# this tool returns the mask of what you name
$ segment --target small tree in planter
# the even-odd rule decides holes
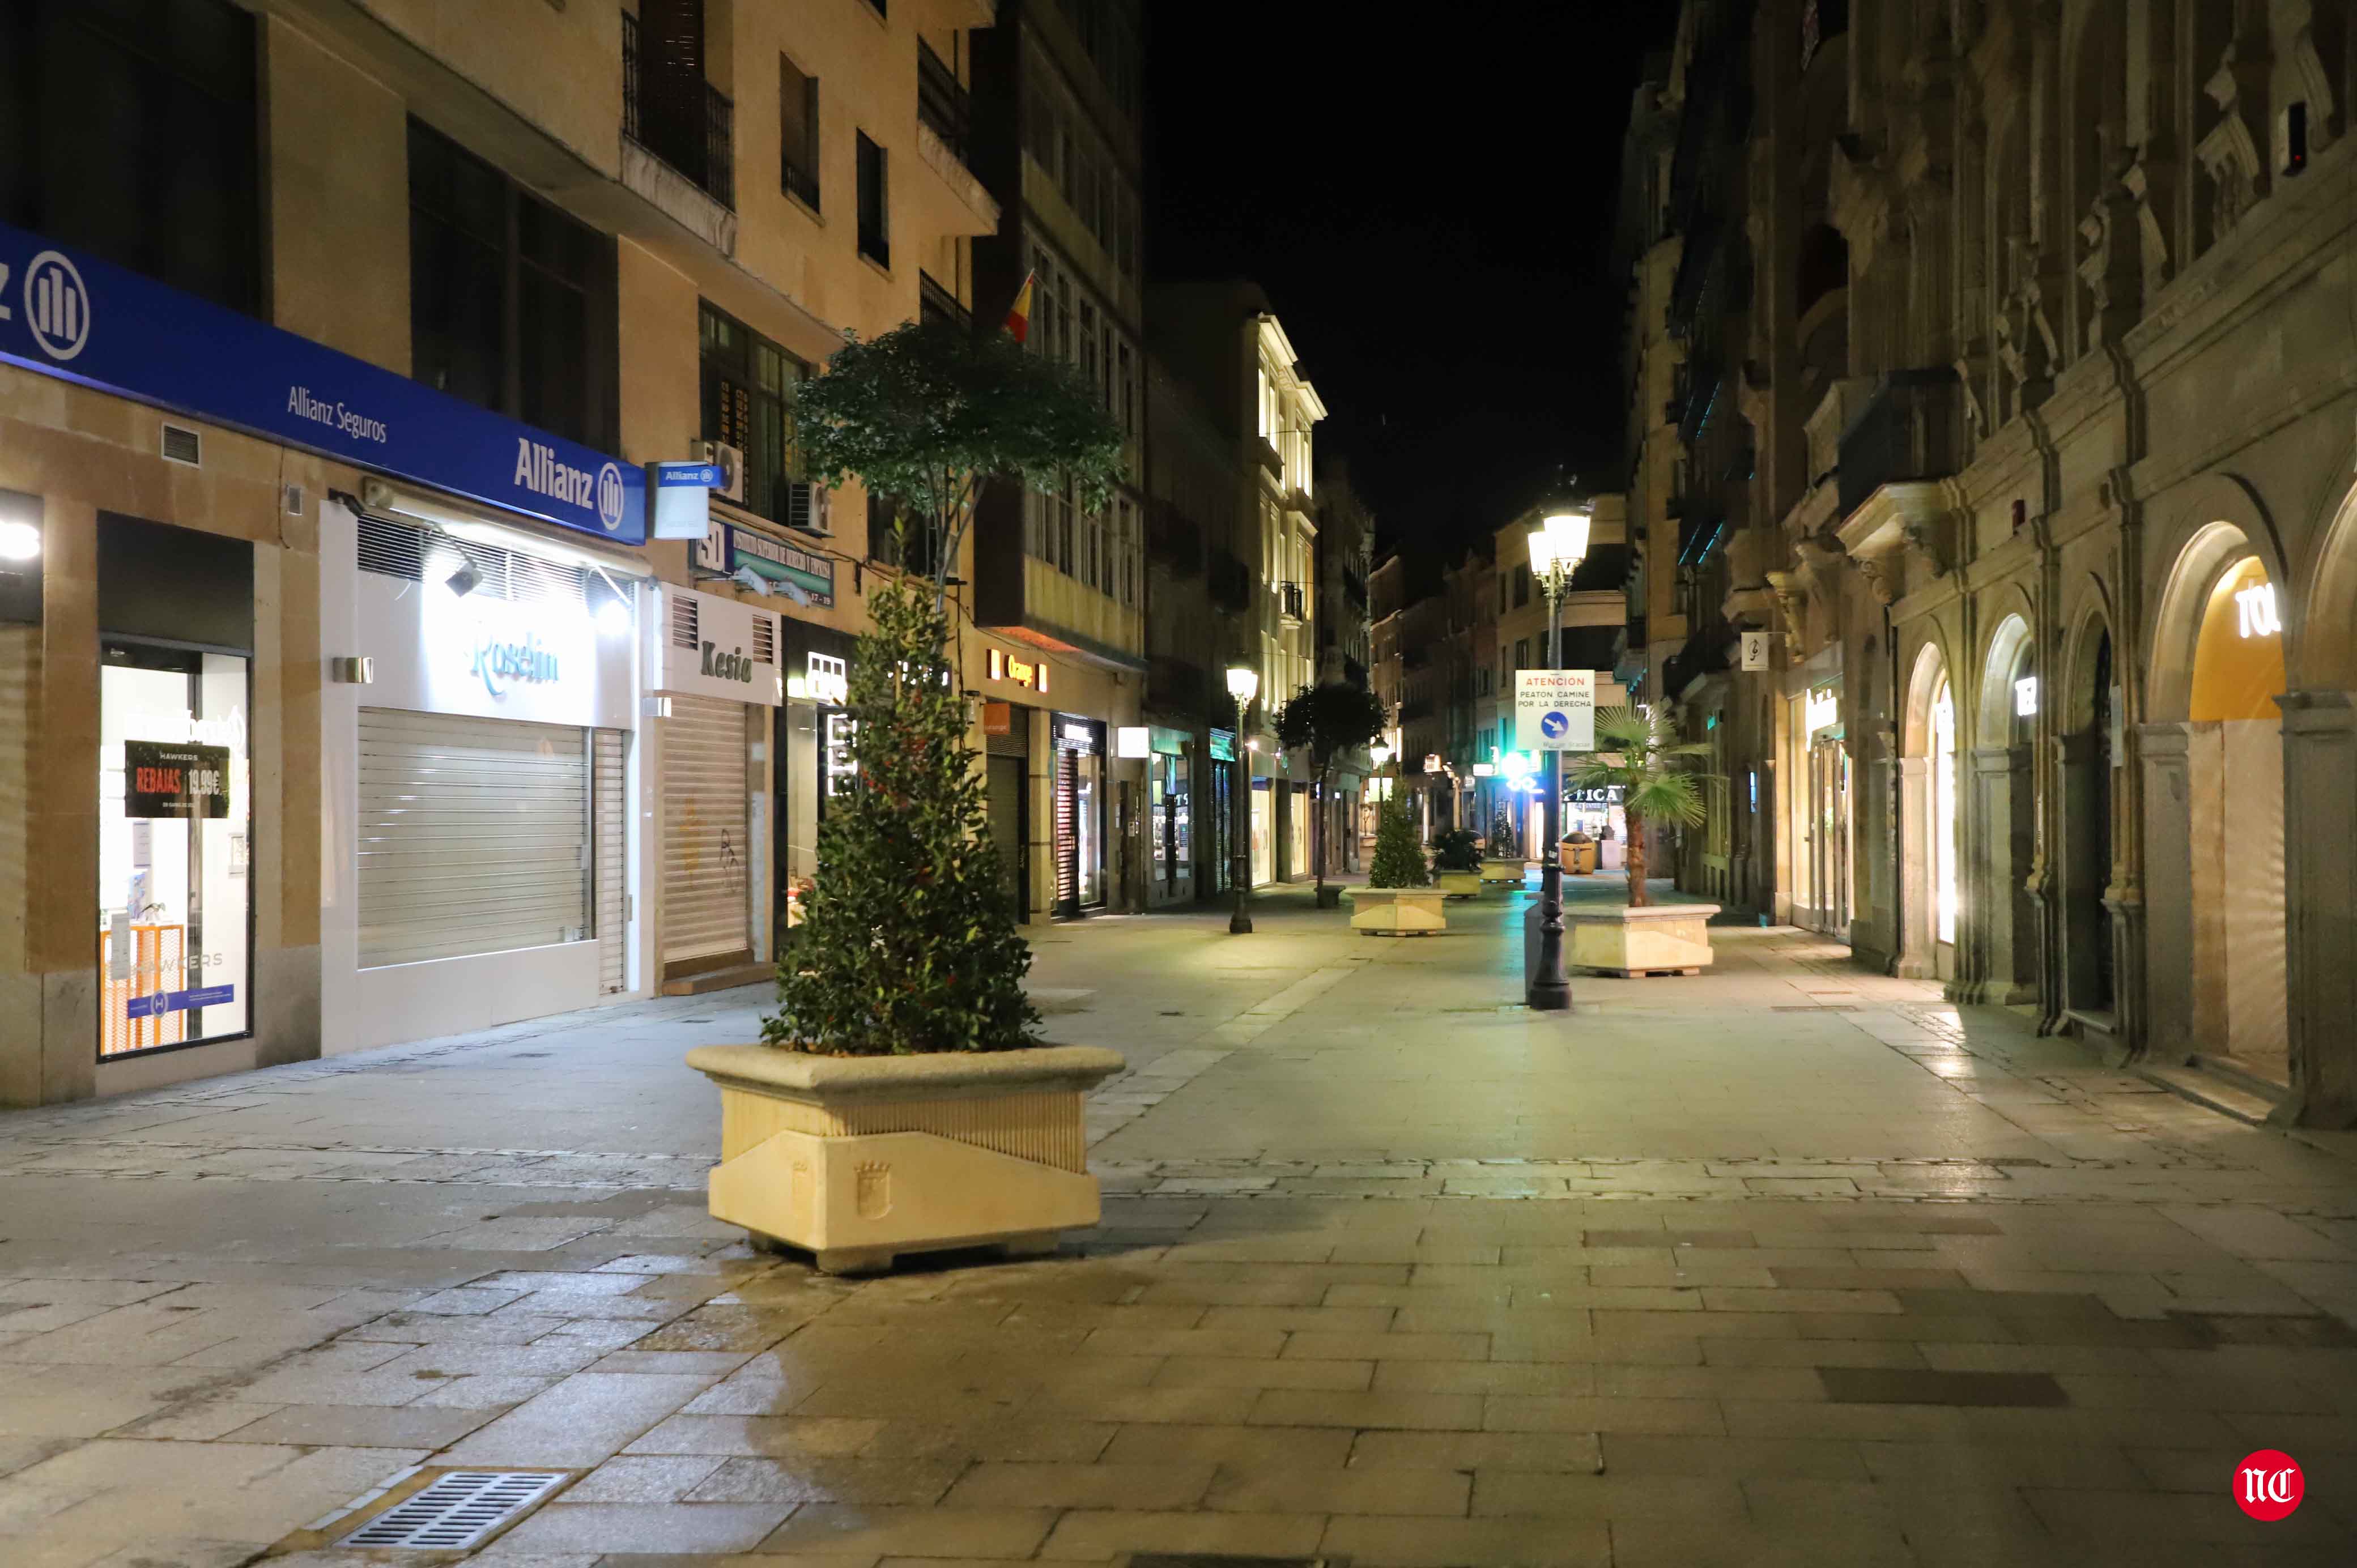
[[[1379,888],[1411,888],[1427,886],[1430,881],[1426,856],[1404,799],[1395,794],[1386,800],[1380,812],[1373,859],[1368,885]]]
[[[710,1211],[764,1240],[809,1248],[828,1273],[887,1266],[897,1253],[991,1241],[1032,1251],[1099,1216],[1098,1187],[1086,1170],[1080,1103],[1086,1090],[1124,1065],[1109,1049],[1040,1046],[1021,983],[1031,961],[989,836],[948,591],[982,486],[993,478],[1074,494],[1083,507],[1103,507],[1122,470],[1122,435],[1076,373],[995,333],[981,338],[937,322],[908,325],[870,342],[850,341],[797,396],[795,437],[807,473],[830,486],[852,478],[899,504],[894,550],[909,576],[884,580],[866,598],[873,629],[861,638],[848,675],[856,786],[834,803],[819,842],[821,872],[779,972],[780,1012],[763,1024],[763,1045],[702,1047],[688,1058],[723,1089],[723,1161],[710,1177]]]
[[[1524,859],[1519,836],[1514,829],[1509,813],[1501,809],[1494,814],[1489,832],[1485,854],[1490,859]]]
[[[1342,752],[1372,744],[1383,733],[1385,714],[1383,705],[1368,690],[1343,682],[1301,688],[1278,712],[1275,727],[1280,745],[1287,750],[1307,746],[1317,779],[1312,849],[1318,908],[1334,907],[1324,879],[1327,856],[1325,840],[1326,805],[1335,767]]]
[[[1679,741],[1666,715],[1650,708],[1614,707],[1595,714],[1598,752],[1583,757],[1572,772],[1574,788],[1620,790],[1628,829],[1627,853],[1628,904],[1621,908],[1586,906],[1566,909],[1569,962],[1581,968],[1624,975],[1697,972],[1712,961],[1706,921],[1719,907],[1705,903],[1652,907],[1646,882],[1646,830],[1652,823],[1698,825],[1707,814],[1701,784],[1706,776],[1688,768],[1687,759],[1708,754],[1708,746]]]
[[[1426,859],[1405,800],[1396,794],[1384,803],[1379,817],[1375,849],[1367,888],[1356,890],[1352,929],[1381,934],[1413,935],[1446,929],[1442,890],[1431,886]]]

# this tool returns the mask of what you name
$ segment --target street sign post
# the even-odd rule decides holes
[[[1515,672],[1515,736],[1518,741],[1540,751],[1585,753],[1594,751],[1595,671],[1587,670],[1525,670]]]

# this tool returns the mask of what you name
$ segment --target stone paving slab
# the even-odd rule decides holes
[[[236,1568],[414,1464],[559,1465],[577,1478],[475,1561],[511,1568],[772,1568],[914,1561],[1110,1563],[1133,1551],[1346,1555],[1368,1564],[2346,1563],[2357,1530],[2357,1139],[2251,1128],[2158,1092],[1997,1012],[1946,1007],[1924,986],[1848,971],[1830,947],[1797,933],[1723,929],[1714,972],[1679,982],[1579,982],[1573,1015],[1541,1020],[1497,1000],[1512,963],[1509,898],[1453,909],[1448,941],[1371,944],[1279,894],[1242,940],[1213,915],[1104,919],[1041,934],[1035,981],[1070,994],[1050,1037],[1119,1043],[1132,1062],[1091,1104],[1106,1219],[1043,1261],[920,1262],[858,1282],[753,1252],[701,1211],[717,1111],[679,1054],[758,1027],[757,994],[671,999],[0,1121],[0,1563],[50,1568]],[[2244,1520],[2224,1495],[2233,1462],[2259,1445],[2294,1453],[2310,1489],[2289,1530]],[[379,1561],[317,1548],[270,1561],[312,1568]]]

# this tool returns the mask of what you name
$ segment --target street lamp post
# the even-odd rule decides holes
[[[1562,753],[1546,749],[1541,946],[1538,967],[1525,998],[1532,1010],[1567,1011],[1571,999],[1565,961],[1560,850],[1561,822]],[[1591,520],[1587,512],[1566,512],[1547,517],[1529,536],[1530,567],[1546,599],[1548,609],[1548,670],[1562,669],[1561,599],[1569,580],[1586,553]]]
[[[1231,934],[1249,934],[1254,929],[1247,907],[1249,878],[1247,831],[1250,787],[1249,751],[1243,746],[1246,714],[1258,690],[1258,671],[1244,665],[1233,665],[1225,671],[1228,690],[1236,703],[1238,748],[1234,759],[1242,788],[1235,790],[1232,809],[1232,842],[1231,872],[1234,893],[1234,905],[1230,925]]]

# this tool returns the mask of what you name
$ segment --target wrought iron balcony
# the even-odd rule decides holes
[[[1961,469],[1964,446],[1961,383],[1953,368],[1941,367],[1891,372],[1879,377],[1867,401],[1842,435],[1839,445],[1838,506],[1845,518],[1886,484],[1933,481],[1951,477]]]
[[[969,160],[972,114],[970,91],[957,80],[954,70],[920,39],[918,107],[920,123],[931,130],[962,163]]]
[[[623,14],[624,134],[725,207],[734,210],[733,102],[701,78],[700,70],[664,69],[667,63],[644,53],[638,16]]]
[[[1294,582],[1282,582],[1275,585],[1278,591],[1280,614],[1286,620],[1297,624],[1308,619],[1307,607],[1308,596],[1305,585]]]

